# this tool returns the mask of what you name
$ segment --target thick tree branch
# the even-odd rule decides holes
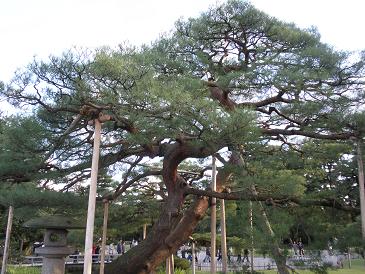
[[[157,176],[162,174],[162,172],[160,171],[154,170],[150,170],[136,176],[132,179],[122,185],[119,186],[117,190],[113,194],[111,199],[114,200],[130,187],[132,184],[142,179],[143,178],[150,176]]]
[[[191,194],[199,196],[212,197],[227,200],[235,200],[258,201],[263,201],[267,203],[265,204],[284,207],[299,206],[306,206],[304,207],[317,206],[335,208],[339,210],[356,213],[360,213],[360,209],[345,205],[339,201],[333,198],[311,199],[303,199],[296,197],[289,197],[285,195],[271,196],[271,195],[256,193],[258,194],[254,194],[249,190],[245,191],[228,193],[226,192],[214,192],[210,190],[202,190],[188,187],[184,190],[186,195]]]
[[[215,146],[208,147],[205,143],[200,144],[195,142],[185,141],[187,142],[177,142],[169,147],[166,152],[163,162],[163,179],[168,191],[175,189],[176,185],[175,184],[177,180],[178,169],[178,165],[184,160],[190,157],[199,158],[203,158],[213,154],[214,152],[218,150]]]
[[[128,179],[128,177],[132,171],[138,164],[143,158],[142,157],[138,157],[138,159],[134,162],[130,164],[130,166],[126,172],[125,172],[123,181],[120,183],[119,184],[115,190],[115,193],[118,193],[121,187],[126,184],[126,183]]]
[[[281,97],[284,95],[284,91],[279,91],[277,95],[272,97],[267,98],[263,100],[255,102],[245,102],[238,104],[237,103],[237,107],[253,107],[257,109],[261,107],[262,107],[279,102],[282,102],[289,103],[290,101]]]

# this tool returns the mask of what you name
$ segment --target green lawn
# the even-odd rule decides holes
[[[351,263],[353,269],[358,269],[365,270],[365,264],[364,260],[360,259],[355,259],[357,260],[352,260]],[[348,268],[349,264],[348,266],[348,262],[347,260],[344,264],[344,267],[347,268]]]
[[[41,272],[41,268],[37,267],[19,267],[9,266],[7,270],[7,274],[40,274]]]

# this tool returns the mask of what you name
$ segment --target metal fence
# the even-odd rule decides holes
[[[22,264],[34,266],[37,266],[42,265],[43,261],[43,257],[41,256],[25,256],[23,260]],[[69,255],[66,259],[66,264],[83,264],[84,260],[84,255]],[[122,255],[120,254],[116,254],[112,255],[106,254],[105,257],[105,263],[109,263],[118,257]],[[99,254],[93,254],[92,257],[92,262],[95,263],[100,263],[101,259],[101,255]]]
[[[244,263],[230,262],[232,263],[228,263],[227,267],[228,271],[238,271],[247,270],[251,268],[251,264]],[[254,260],[254,270],[265,270],[276,269],[276,265],[275,262],[257,262],[256,264]],[[197,263],[196,264],[196,270],[209,271],[210,269],[210,263],[208,262],[199,262]],[[217,271],[221,271],[223,270],[223,266],[220,262],[216,264],[216,269]]]
[[[351,254],[337,252],[329,253],[325,251],[307,251],[304,256],[291,255],[287,257],[287,265],[296,269],[304,269],[325,264],[340,268],[348,260],[361,258],[361,255],[355,253]],[[277,268],[274,260],[269,257],[263,257],[255,256],[253,264],[254,270],[268,270]],[[228,271],[240,271],[252,268],[250,262],[236,261],[238,260],[237,256],[231,256],[228,266]],[[198,260],[195,265],[197,270],[208,271],[210,270],[210,262],[203,259],[204,257],[203,253],[197,255]],[[43,257],[39,256],[26,256],[23,260],[22,264],[34,266],[42,265]],[[84,260],[84,255],[69,255],[66,259],[66,264],[83,264]],[[122,254],[105,254],[105,263],[109,263],[120,256]],[[99,254],[93,254],[93,263],[100,263],[101,255]],[[222,270],[222,262],[218,260],[216,264],[218,272]]]

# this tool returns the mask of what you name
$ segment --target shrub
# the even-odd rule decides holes
[[[190,261],[186,259],[180,258],[176,256],[174,256],[174,268],[177,269],[186,270],[190,268]]]

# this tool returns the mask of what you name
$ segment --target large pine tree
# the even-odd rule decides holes
[[[275,141],[288,148],[293,148],[305,138],[326,139],[339,141],[362,137],[361,131],[347,120],[363,103],[363,91],[364,63],[363,56],[337,51],[320,42],[320,35],[314,30],[303,30],[268,16],[243,1],[231,1],[205,12],[198,18],[178,22],[172,34],[161,38],[151,45],[140,49],[122,46],[117,50],[103,49],[93,52],[71,50],[60,57],[50,57],[49,61],[35,61],[22,73],[2,89],[2,93],[12,104],[33,106],[36,133],[23,136],[37,139],[37,144],[32,151],[36,153],[25,175],[41,180],[63,183],[65,189],[72,188],[87,177],[90,171],[93,129],[89,121],[106,114],[111,118],[103,125],[100,167],[114,172],[123,171],[123,178],[110,196],[115,199],[133,183],[149,176],[160,176],[164,186],[155,186],[164,193],[160,216],[146,240],[111,264],[106,273],[149,273],[187,240],[208,210],[211,196],[229,199],[282,200],[289,192],[260,193],[254,186],[237,193],[221,193],[231,178],[245,176],[243,170],[249,158],[245,159],[249,145],[256,143],[264,144]],[[203,159],[220,152],[229,158],[220,158],[224,164],[218,174],[216,193],[202,189],[188,176],[178,171],[187,158]],[[138,168],[141,163],[146,164],[147,159],[162,159],[160,168]],[[25,180],[26,176],[16,171],[6,173],[6,180]],[[291,183],[283,170],[274,175],[293,185],[303,183],[297,176]],[[188,194],[195,194],[195,200],[184,208],[184,203]],[[196,164],[202,171],[210,165],[201,160]],[[328,205],[334,199],[317,200],[317,204]],[[341,200],[336,205],[340,208],[347,208]],[[292,199],[296,204],[304,201]],[[284,265],[280,273],[285,273]]]

